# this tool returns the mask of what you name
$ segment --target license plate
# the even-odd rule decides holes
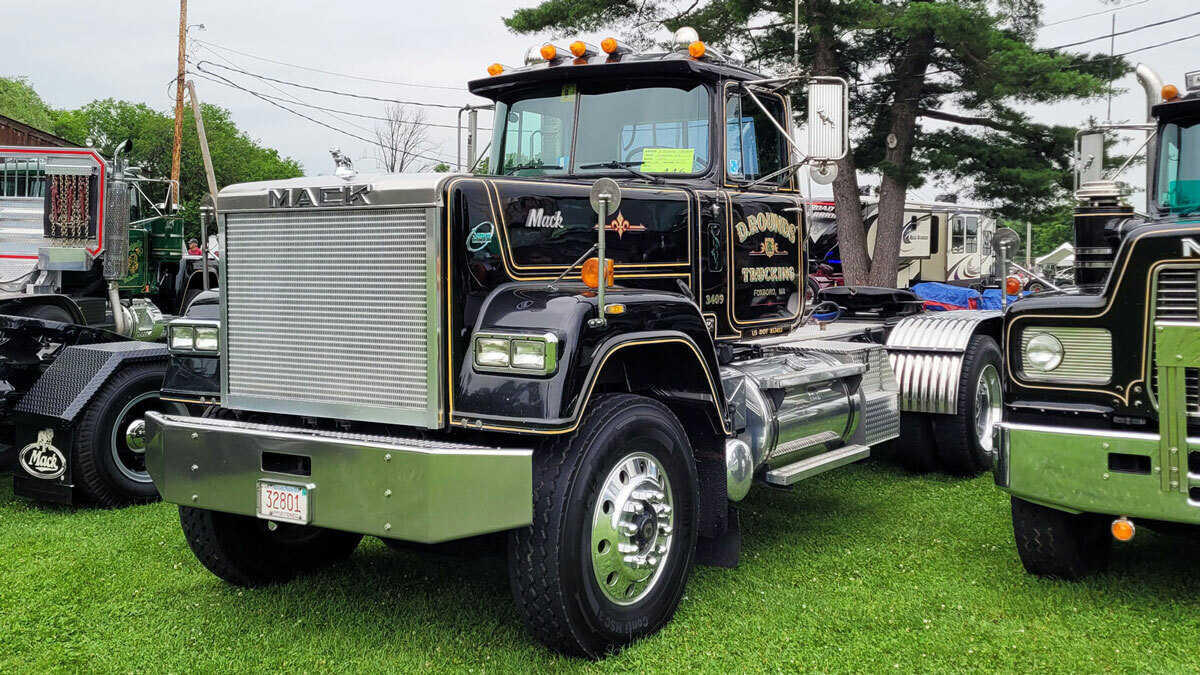
[[[309,500],[310,492],[307,487],[267,482],[258,482],[257,487],[257,514],[259,518],[291,523],[306,524],[310,523],[309,510]]]

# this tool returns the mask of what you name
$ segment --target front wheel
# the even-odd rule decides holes
[[[992,433],[1002,416],[1002,396],[1000,374],[1002,366],[1002,356],[996,341],[987,335],[975,335],[971,339],[963,356],[954,415],[938,415],[934,417],[938,451],[942,466],[949,473],[963,476],[976,475],[991,466]]]
[[[180,521],[188,544],[201,563],[215,575],[232,584],[253,587],[285,582],[297,574],[321,568],[349,557],[361,541],[362,535],[314,527],[272,522],[252,517],[180,506]]]
[[[532,525],[512,532],[509,544],[509,571],[514,598],[525,625],[544,645],[564,653],[596,658],[659,630],[670,620],[681,599],[692,565],[697,533],[698,480],[694,460],[684,429],[668,408],[653,399],[625,394],[605,394],[595,398],[576,432],[549,444],[534,456],[534,508]]]
[[[1107,566],[1111,556],[1112,541],[1105,517],[1094,514],[1073,514],[1012,497],[1011,508],[1015,542],[1023,566],[1031,574],[1067,580],[1075,580],[1102,570]]]

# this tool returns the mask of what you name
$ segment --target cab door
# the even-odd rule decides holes
[[[726,86],[723,104],[724,130],[724,196],[727,203],[729,301],[727,307],[731,325],[744,334],[755,335],[785,332],[803,311],[804,297],[805,242],[802,204],[790,172],[767,178],[787,166],[791,155],[783,135],[770,118],[786,126],[790,113],[786,100],[780,95],[764,91],[755,91],[766,112],[733,83]]]

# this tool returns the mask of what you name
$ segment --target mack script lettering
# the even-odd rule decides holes
[[[552,215],[546,215],[544,209],[538,208],[529,211],[526,219],[525,226],[531,228],[560,228],[563,224],[563,217],[561,212],[557,211]]]

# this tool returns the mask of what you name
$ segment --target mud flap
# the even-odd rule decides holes
[[[12,415],[15,431],[14,494],[42,501],[70,504],[77,502],[71,462],[76,422],[96,394],[124,364],[167,360],[168,352],[163,344],[130,342],[68,346],[17,404]]]

